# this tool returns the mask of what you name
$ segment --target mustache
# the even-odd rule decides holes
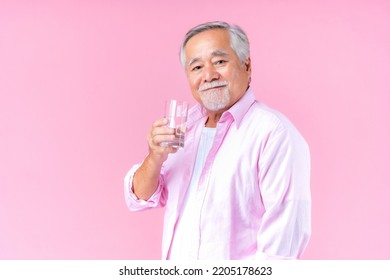
[[[224,86],[228,85],[228,82],[226,81],[213,81],[215,82],[210,82],[202,84],[198,89],[199,93],[200,92],[207,90],[211,88]]]

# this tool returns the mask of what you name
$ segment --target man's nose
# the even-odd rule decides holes
[[[220,75],[212,65],[209,65],[204,67],[203,76],[203,81],[206,82],[211,82],[220,78]]]

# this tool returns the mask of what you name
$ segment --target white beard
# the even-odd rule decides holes
[[[213,89],[214,90],[209,90],[204,92],[200,92],[200,97],[205,108],[210,111],[218,111],[227,107],[230,101],[230,97],[229,93],[228,88],[226,85],[225,87]]]

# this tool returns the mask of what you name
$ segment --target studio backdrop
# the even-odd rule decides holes
[[[153,121],[163,116],[165,99],[178,98],[195,104],[179,61],[179,47],[186,31],[195,25],[208,21],[221,20],[240,25],[249,35],[253,73],[251,85],[258,100],[284,113],[297,127],[309,143],[312,161],[311,185],[312,197],[312,236],[303,259],[390,259],[389,195],[390,137],[390,2],[385,0],[253,1],[246,0],[238,1],[132,1],[118,0],[48,1],[0,0],[0,259],[160,259],[163,209],[134,213],[127,210],[123,195],[123,178],[133,164],[142,160],[147,152],[146,135]]]

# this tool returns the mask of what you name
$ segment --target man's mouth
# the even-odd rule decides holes
[[[227,86],[228,85],[227,81],[213,81],[215,82],[206,83],[200,86],[198,90],[200,92],[202,92],[214,89],[222,88]]]

